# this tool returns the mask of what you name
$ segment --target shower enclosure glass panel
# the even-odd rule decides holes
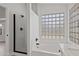
[[[21,15],[13,14],[14,22],[14,52],[20,53],[27,54],[26,51],[27,51],[26,47],[27,49],[26,45],[25,36],[25,20],[24,22],[25,18],[24,20],[24,15]]]

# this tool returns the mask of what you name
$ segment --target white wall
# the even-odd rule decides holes
[[[39,17],[30,7],[30,35],[31,45],[31,49],[33,49],[31,50],[36,49],[36,43],[35,39],[38,38],[39,40]]]
[[[2,6],[0,6],[0,18],[5,18],[6,16],[5,12],[6,14],[6,8]]]
[[[73,7],[75,3],[70,3],[68,6],[69,11],[72,7]]]
[[[64,13],[65,15],[65,38],[63,39],[49,39],[51,40],[45,39],[41,39],[40,37],[40,49],[46,50],[50,52],[59,52],[57,51],[61,48],[59,48],[59,43],[67,43],[68,39],[68,5],[66,4],[54,4],[48,3],[44,4],[40,3],[42,4],[38,4],[38,13],[39,17],[44,14],[48,14],[57,13]],[[40,19],[39,18],[39,20],[40,20]],[[40,27],[41,27],[41,26],[40,25]]]
[[[5,7],[6,7],[6,10],[7,12],[6,12],[6,20],[8,21],[6,22],[6,35],[8,34],[9,36],[8,37],[6,36],[6,44],[7,46],[6,46],[6,51],[8,55],[10,55],[14,53],[12,51],[13,51],[13,30],[12,30],[14,28],[12,26],[13,23],[12,23],[12,18],[11,18],[12,16],[11,15],[14,14],[14,13],[17,14],[18,13],[18,14],[22,14],[26,16],[25,18],[26,18],[26,27],[27,27],[27,31],[25,31],[26,33],[25,35],[27,35],[25,38],[26,38],[26,41],[27,41],[26,46],[27,46],[27,51],[29,56],[30,51],[29,47],[30,48],[29,45],[30,45],[30,37],[29,36],[31,35],[29,34],[30,31],[29,31],[30,28],[29,28],[30,22],[29,21],[31,21],[29,20],[29,8],[28,7],[29,5],[23,3],[20,3],[18,4],[18,3],[12,3],[10,4],[10,3],[9,4],[0,4],[1,5]],[[28,35],[27,34],[28,34]]]
[[[6,8],[2,6],[0,6],[0,24],[4,25],[0,27],[1,29],[2,27],[2,35],[0,35],[0,41],[5,41],[5,22],[6,12]]]

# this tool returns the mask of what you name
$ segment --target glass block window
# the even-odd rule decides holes
[[[64,13],[55,13],[53,14],[48,14],[41,16],[41,34],[42,38],[55,39],[63,39],[64,37]]]

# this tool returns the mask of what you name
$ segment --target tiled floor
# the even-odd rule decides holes
[[[4,56],[5,54],[5,43],[1,42],[0,43],[0,56]]]

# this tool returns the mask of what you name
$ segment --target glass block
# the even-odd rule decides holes
[[[49,22],[45,22],[45,24],[49,24]]]
[[[60,24],[63,24],[65,22],[61,21],[60,20]]]
[[[59,21],[59,18],[57,18],[55,19]]]
[[[54,40],[56,36],[52,36],[53,38]]]
[[[52,15],[49,15],[49,17],[52,17]]]
[[[64,36],[60,36],[61,39],[64,39]]]
[[[56,17],[59,17],[60,14],[56,14]]]
[[[76,28],[76,32],[79,33],[79,28]]]
[[[46,15],[45,18],[48,18],[50,16]]]
[[[51,26],[53,23],[54,22],[51,22]]]
[[[55,17],[57,15],[53,14],[52,17]]]
[[[49,21],[49,19],[45,19],[45,21]]]
[[[50,28],[53,26],[49,25],[49,29]]]
[[[43,22],[42,22],[43,25],[47,23]]]
[[[59,25],[56,25],[56,27],[59,28]],[[59,30],[60,29],[58,29],[58,30]]]
[[[55,21],[57,19],[53,18],[52,20]]]
[[[61,29],[63,26],[64,25],[60,25]]]
[[[61,15],[60,13],[60,16],[64,16],[63,12]]]
[[[49,22],[49,24],[52,24],[52,22]]]
[[[55,28],[55,25],[52,25],[53,28]]]
[[[49,21],[52,21],[52,19],[49,19]]]
[[[65,18],[60,18],[61,21],[65,20],[63,19]]]
[[[42,21],[45,21],[45,19],[42,19]]]
[[[46,29],[47,28],[50,26],[46,25]]]
[[[56,24],[59,24],[59,21],[56,21]]]
[[[73,43],[76,43],[76,39],[72,40],[75,42]]]
[[[53,22],[54,25],[56,22]]]
[[[78,40],[76,38],[76,44],[78,44]]]
[[[45,18],[45,16],[42,16],[42,18]]]
[[[49,36],[49,39],[53,38],[51,37],[53,36]]]
[[[58,36],[55,37],[58,39],[60,39],[60,37]]]
[[[44,16],[42,16],[44,18],[41,20],[45,22],[42,22],[42,30],[44,31],[42,33],[43,33],[45,39],[46,38],[46,39],[59,39],[60,38],[60,36],[57,36],[58,35],[60,34],[60,35],[63,35],[64,32],[63,31],[65,29],[63,28],[64,27],[64,24],[63,25],[64,21],[63,20],[65,19],[62,17],[60,17],[65,15],[62,15],[63,13],[60,14],[60,13],[57,13],[52,15],[50,13],[49,15],[44,15]],[[63,36],[61,36],[61,40]],[[60,31],[60,33],[59,32]],[[60,33],[61,33],[61,34]],[[52,35],[52,36],[51,35]],[[56,35],[56,36],[55,35]]]
[[[46,38],[49,38],[47,35]]]

